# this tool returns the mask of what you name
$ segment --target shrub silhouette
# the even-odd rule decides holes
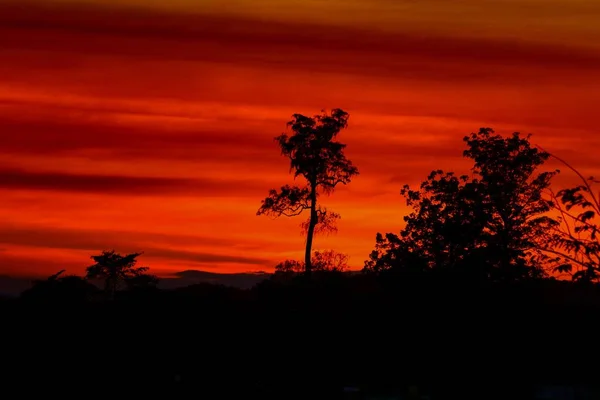
[[[25,301],[30,302],[55,304],[54,303],[66,304],[80,304],[90,300],[100,290],[95,286],[88,282],[83,278],[76,276],[62,276],[65,270],[63,270],[43,280],[35,281],[32,287],[23,292],[20,297]]]

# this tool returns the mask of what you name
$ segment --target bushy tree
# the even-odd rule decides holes
[[[419,190],[412,190],[406,184],[401,191],[406,200],[406,204],[412,208],[412,212],[404,218],[406,225],[399,235],[389,233],[385,235],[377,234],[376,247],[366,264],[366,269],[380,272],[392,268],[403,268],[405,272],[422,273],[435,269],[440,270],[452,269],[455,273],[471,266],[481,247],[484,219],[476,183],[469,183],[466,176],[457,177],[453,174],[438,170],[432,172],[426,181],[422,183]]]
[[[544,257],[539,240],[557,223],[547,215],[551,206],[542,195],[557,171],[537,173],[537,169],[548,159],[549,154],[530,145],[529,136],[523,137],[518,132],[506,138],[496,134],[489,128],[483,128],[479,131],[463,138],[467,148],[462,155],[473,160],[472,176],[465,175],[458,177],[453,173],[445,173],[441,170],[433,171],[417,191],[406,186],[400,191],[413,211],[404,218],[406,225],[400,234],[377,235],[376,247],[365,264],[366,271],[381,271],[393,268],[406,268],[413,271],[449,270],[453,272],[480,279],[505,280],[517,280],[541,276],[543,272],[542,263]]]
[[[536,172],[549,158],[550,154],[530,145],[530,135],[523,137],[517,132],[507,138],[494,134],[493,130],[487,128],[464,139],[468,147],[463,154],[475,161],[473,172],[479,177],[481,197],[488,216],[485,227],[487,251],[486,255],[503,277],[511,280],[539,276],[542,272],[544,255],[542,251],[547,233],[557,225],[557,221],[548,216],[551,206],[544,197],[545,192],[550,186],[551,180],[559,170],[540,172]]]
[[[147,274],[149,267],[136,267],[137,259],[142,253],[131,253],[123,256],[113,250],[109,251],[104,251],[99,255],[91,256],[95,263],[87,268],[86,279],[100,279],[104,281],[104,290],[112,299],[118,290],[124,287],[138,286],[142,283],[145,285],[155,285],[158,281],[155,276]]]
[[[307,186],[295,186],[285,185],[279,190],[271,190],[268,197],[263,200],[257,215],[288,216],[296,216],[308,209],[310,214],[307,222],[302,225],[306,233],[306,242],[304,264],[306,276],[310,276],[312,269],[311,257],[314,233],[321,231],[335,231],[335,220],[339,218],[338,214],[329,211],[318,204],[318,199],[321,194],[331,195],[338,184],[347,185],[359,171],[344,154],[345,144],[336,141],[338,133],[347,127],[349,114],[340,109],[335,109],[328,113],[324,112],[311,118],[297,113],[288,124],[292,131],[291,135],[283,134],[275,138],[282,152],[290,161],[290,167],[294,174],[294,178],[303,177]]]

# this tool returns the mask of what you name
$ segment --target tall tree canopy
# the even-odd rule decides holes
[[[458,177],[453,173],[445,173],[441,170],[433,171],[417,191],[406,186],[400,191],[413,211],[404,218],[406,225],[400,234],[377,235],[376,246],[365,266],[367,270],[379,271],[397,268],[420,271],[449,270],[472,278],[499,280],[518,280],[541,275],[544,256],[540,242],[558,222],[546,216],[551,207],[543,195],[557,171],[536,173],[537,169],[548,159],[549,154],[531,146],[529,136],[523,137],[517,132],[507,138],[495,134],[491,128],[483,128],[479,131],[463,138],[467,148],[462,155],[474,161],[471,177],[465,175]]]
[[[347,128],[349,115],[341,109],[335,109],[328,113],[324,113],[310,117],[295,113],[292,120],[287,124],[293,133],[289,135],[284,133],[275,138],[283,155],[290,160],[290,168],[295,178],[302,177],[306,181],[306,186],[294,186],[286,185],[277,190],[271,190],[263,202],[256,215],[291,216],[300,215],[304,210],[309,210],[310,214],[307,222],[302,225],[306,233],[305,264],[305,274],[309,277],[312,269],[311,254],[314,233],[334,229],[334,222],[340,216],[318,205],[319,194],[331,194],[338,184],[348,184],[359,171],[344,154],[345,144],[338,142],[336,139],[341,130]]]

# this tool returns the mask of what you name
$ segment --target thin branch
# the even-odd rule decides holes
[[[590,265],[586,265],[584,261],[577,260],[576,258],[554,250],[546,248],[539,248],[539,250],[553,254],[567,259],[573,262],[582,267],[589,268],[593,269],[594,270],[600,271],[599,267],[594,267]]]
[[[569,225],[566,218],[565,219],[566,212],[560,204],[560,202],[552,189],[548,189],[551,195],[552,201],[553,199],[552,203],[554,204],[554,208],[558,210],[561,213],[562,219],[565,223],[568,234],[572,237],[572,233]]]
[[[303,211],[307,209],[307,207],[303,207],[296,211],[282,211],[278,214],[281,215],[283,215],[288,217],[292,217],[300,215]]]
[[[591,186],[586,178],[576,169],[567,162],[561,158],[545,150],[540,146],[536,145],[539,149],[550,155],[552,157],[556,159],[563,164],[573,171],[576,175],[577,174],[584,183],[588,190],[596,206],[596,210],[600,209],[600,204],[598,201],[591,188]]]

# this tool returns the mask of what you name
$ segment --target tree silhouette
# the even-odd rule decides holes
[[[348,255],[331,250],[324,250],[322,251],[315,251],[311,260],[313,271],[326,272],[344,272],[348,270]],[[285,260],[275,266],[275,273],[279,275],[288,276],[294,276],[306,270],[304,262],[296,260]]]
[[[550,189],[550,203],[559,214],[558,219],[559,224],[548,237],[546,251],[554,255],[555,272],[570,274],[573,281],[584,282],[597,282],[600,277],[600,227],[595,219],[600,214],[600,199],[594,192],[593,186],[600,181],[592,177],[585,178],[580,172],[569,163],[555,155],[551,155],[576,174],[582,182],[577,186],[560,190],[556,193]]]
[[[37,301],[45,303],[78,304],[82,303],[90,299],[98,290],[95,286],[78,276],[69,275],[63,276],[65,270],[62,270],[57,273],[50,276],[44,280],[37,280],[33,282],[33,286],[21,294],[21,298],[27,301]]]
[[[472,177],[464,175],[459,177],[439,170],[432,172],[418,190],[413,190],[407,185],[400,191],[413,211],[404,218],[406,225],[399,236],[393,234],[377,235],[376,247],[365,264],[365,270],[378,272],[397,267],[408,268],[413,271],[448,270],[471,277],[498,280],[517,280],[540,276],[545,258],[541,241],[557,223],[546,214],[552,206],[544,199],[543,194],[550,184],[550,180],[559,171],[536,173],[537,168],[548,159],[549,154],[532,147],[529,141],[530,136],[522,137],[518,132],[507,138],[495,134],[491,128],[483,128],[479,131],[463,138],[467,148],[462,155],[473,160]]]
[[[275,274],[278,275],[291,276],[302,272],[305,270],[305,266],[303,262],[296,260],[286,260],[281,262],[275,266]]]
[[[546,234],[556,226],[558,222],[548,216],[551,206],[544,197],[545,190],[549,188],[551,180],[559,170],[536,173],[537,169],[545,163],[550,155],[530,144],[530,134],[522,138],[518,132],[507,138],[497,135],[489,128],[483,128],[480,132],[464,138],[468,148],[463,154],[475,161],[473,172],[480,177],[481,190],[486,210],[489,217],[486,226],[488,252],[487,256],[500,271],[503,276],[512,280],[539,275],[543,266],[544,253],[540,252],[546,239]]]
[[[333,250],[325,250],[321,251],[315,251],[313,255],[312,262],[313,267],[316,271],[339,272],[344,272],[348,270],[348,260],[349,258],[347,254],[340,253]]]
[[[482,246],[484,225],[486,218],[475,184],[469,184],[467,176],[456,177],[453,173],[448,173],[438,170],[431,173],[426,181],[422,183],[418,191],[412,190],[406,184],[401,191],[406,200],[406,204],[414,210],[404,218],[406,225],[399,236],[391,233],[384,235],[377,233],[376,246],[365,265],[366,269],[378,272],[392,268],[402,268],[405,273],[414,273],[418,274],[432,270],[451,270],[455,273],[460,272],[486,274],[483,270],[467,271],[473,264]]]
[[[358,175],[358,169],[345,157],[344,150],[346,145],[335,140],[340,131],[347,127],[349,114],[340,109],[334,109],[328,114],[324,113],[310,117],[295,113],[292,120],[286,124],[294,131],[292,135],[283,134],[275,138],[283,155],[290,159],[290,170],[294,172],[294,178],[301,176],[306,180],[307,185],[303,187],[284,185],[279,191],[271,190],[268,197],[263,202],[256,215],[289,216],[296,216],[307,210],[311,211],[308,220],[303,226],[307,235],[304,262],[306,276],[310,276],[312,269],[311,260],[313,237],[316,232],[334,230],[334,223],[339,215],[317,205],[317,201],[320,194],[330,195],[338,184],[348,184],[353,176]]]
[[[136,267],[137,259],[142,253],[134,253],[123,256],[113,250],[109,251],[104,251],[99,255],[90,257],[96,262],[87,268],[86,279],[100,279],[104,280],[104,287],[106,292],[110,298],[114,298],[115,293],[123,286],[138,285],[141,283],[148,284],[156,283],[157,278],[146,273],[150,269],[147,267]]]

